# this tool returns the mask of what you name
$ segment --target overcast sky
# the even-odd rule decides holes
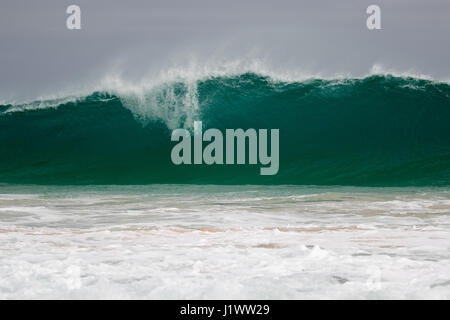
[[[30,98],[97,81],[119,62],[125,77],[132,79],[169,67],[176,62],[187,63],[194,58],[200,63],[213,59],[224,61],[245,58],[263,58],[276,68],[328,75],[339,73],[358,75],[367,73],[374,64],[382,64],[385,68],[400,71],[413,71],[443,80],[450,79],[450,0],[379,0],[375,1],[357,0],[270,0],[160,0],[130,0],[124,1],[102,0],[27,0],[0,0],[0,100]],[[366,8],[371,4],[378,4],[381,8],[382,30],[369,31],[366,26]],[[81,30],[67,30],[66,25],[66,7],[72,4],[81,6]]]

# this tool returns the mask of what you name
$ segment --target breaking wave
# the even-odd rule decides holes
[[[211,76],[189,81],[168,81],[139,92],[112,90],[98,91],[86,96],[79,96],[0,106],[0,182],[12,183],[63,184],[135,184],[168,183],[350,185],[379,186],[434,185],[450,185],[450,86],[446,83],[439,83],[426,79],[385,75],[374,75],[363,78],[313,79],[298,81],[285,81],[254,73],[243,74]],[[238,166],[174,166],[170,159],[170,151],[174,144],[170,140],[171,130],[181,127],[191,128],[194,120],[202,120],[204,128],[250,128],[280,128],[280,170],[275,176],[259,176],[259,166],[244,165]]]

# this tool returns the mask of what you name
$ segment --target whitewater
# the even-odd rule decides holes
[[[32,298],[81,299],[115,298],[164,299],[295,299],[299,298],[408,299],[450,299],[450,193],[448,188],[363,188],[359,187],[164,185],[128,186],[46,186],[1,185],[0,190],[0,299]]]

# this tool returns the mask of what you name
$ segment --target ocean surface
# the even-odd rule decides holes
[[[5,102],[0,105],[0,299],[43,298],[129,298],[182,299],[186,298],[283,299],[293,298],[418,299],[450,298],[450,86],[446,83],[423,79],[388,75],[373,75],[362,78],[318,79],[286,81],[255,73],[245,73],[190,80],[167,81],[143,90],[95,90],[85,95],[69,95],[24,102]],[[227,166],[223,165],[175,166],[170,159],[172,130],[178,128],[192,129],[195,120],[202,120],[204,128],[280,129],[280,167],[277,176],[260,176],[259,165]]]
[[[0,299],[22,298],[91,299],[105,298],[184,299],[189,298],[258,299],[318,298],[388,299],[424,299],[450,298],[450,191],[446,188],[376,188],[354,187],[287,186],[162,185],[132,186],[27,186],[1,185],[0,190]]]

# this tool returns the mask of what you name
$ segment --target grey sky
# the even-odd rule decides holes
[[[119,60],[126,77],[138,79],[143,73],[151,73],[171,66],[174,61],[188,61],[194,56],[199,62],[220,56],[219,62],[248,56],[265,58],[273,67],[330,75],[337,73],[364,74],[376,63],[400,72],[411,70],[443,80],[450,79],[450,18],[450,0],[340,0],[281,0],[228,0],[166,0],[156,1],[132,0],[124,1],[102,0],[38,0],[2,0],[0,6],[0,100],[23,99],[46,95],[85,83],[93,83],[107,72]],[[82,12],[82,30],[72,31],[66,29],[66,7],[71,4],[80,5]],[[382,30],[369,31],[366,27],[366,9],[371,3],[381,6]]]

